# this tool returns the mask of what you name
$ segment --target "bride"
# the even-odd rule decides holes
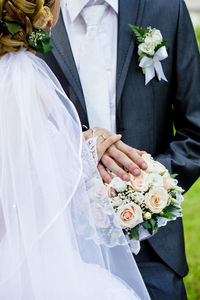
[[[92,138],[89,130],[85,135],[90,140],[86,143],[83,137],[78,116],[72,104],[64,93],[58,81],[44,62],[31,53],[34,47],[29,38],[32,37],[32,43],[38,41],[45,51],[47,36],[43,40],[43,32],[35,29],[47,29],[56,22],[59,10],[59,1],[52,1],[45,6],[41,0],[0,0],[0,139],[0,299],[5,300],[113,300],[150,299],[142,278],[113,212],[95,163],[109,146],[121,137],[114,134],[105,139],[102,135]],[[51,10],[54,17],[52,22]]]

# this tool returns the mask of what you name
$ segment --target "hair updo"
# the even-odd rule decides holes
[[[53,17],[51,13],[50,9],[54,4],[56,0],[0,0],[0,57],[5,54],[9,52],[16,52],[26,47],[29,51],[34,52],[33,48],[28,41],[28,37],[32,34],[33,30],[42,29],[42,30],[46,28],[49,21],[52,21]]]

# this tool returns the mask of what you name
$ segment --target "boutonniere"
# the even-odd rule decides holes
[[[142,69],[143,73],[145,76],[145,83],[146,85],[157,75],[159,82],[162,78],[164,81],[168,81],[164,74],[162,66],[161,61],[168,57],[167,51],[165,45],[167,44],[167,40],[164,40],[160,31],[154,28],[148,27],[147,29],[138,27],[130,24],[129,25],[135,34],[137,39],[139,60],[139,65]]]

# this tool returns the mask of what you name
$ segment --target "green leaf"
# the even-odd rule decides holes
[[[169,219],[174,219],[172,218],[176,217],[176,215],[172,213],[175,211],[180,210],[180,208],[177,208],[179,207],[172,205],[170,205],[163,210],[163,215],[162,217]]]
[[[130,230],[129,238],[132,239],[139,240],[139,226],[137,226],[133,228]]]
[[[166,45],[168,41],[167,40],[163,40],[157,47],[156,45],[155,52],[156,52],[162,47]]]
[[[146,69],[144,68],[142,68],[142,72],[144,76],[146,73]]]
[[[154,231],[158,229],[158,218],[159,216],[155,214],[154,214],[150,220],[148,220],[144,221],[141,225],[142,225],[144,229],[148,230],[148,232],[152,235]]]
[[[176,193],[173,189],[171,192],[170,190],[170,196],[171,198],[175,198],[176,200]]]
[[[152,235],[153,235],[153,232],[158,229],[158,225],[157,216],[156,215],[152,217],[153,218],[149,220],[150,226],[150,228],[148,228],[148,232]]]
[[[179,205],[179,201],[175,198],[170,197],[169,199],[171,204],[174,205]]]
[[[167,172],[165,171],[162,172],[158,175],[163,176],[165,176],[163,175]]]
[[[145,230],[146,228],[147,230],[151,228],[151,225],[149,221],[147,220],[145,221],[141,224]]]
[[[169,175],[172,177],[170,178],[174,178],[173,179],[177,177],[179,174],[175,174],[177,173]]]
[[[152,228],[153,232],[155,229],[156,231],[158,227],[158,223],[156,219],[153,218],[148,221],[151,223]]]
[[[134,26],[130,24],[129,25],[129,26],[135,34],[136,36],[136,37],[138,44],[139,44],[143,43],[146,35],[147,31],[146,29],[137,27],[138,26]]]
[[[184,193],[186,191],[180,187],[176,187],[174,190],[175,192]]]
[[[17,23],[9,22],[4,22],[9,32],[13,35],[19,32],[22,27],[18,24]]]
[[[170,212],[164,212],[163,216],[161,216],[168,219],[172,219],[176,217],[177,216]]]
[[[180,210],[180,208],[176,206],[172,205],[170,205],[166,207],[163,211],[164,213],[167,212],[173,212],[179,210]]]
[[[139,57],[138,61],[140,62],[144,56],[146,56],[145,52],[144,54],[143,52]]]

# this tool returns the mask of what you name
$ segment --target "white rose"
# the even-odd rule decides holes
[[[159,173],[167,172],[167,169],[162,164],[157,161],[153,160],[153,159],[150,154],[146,154],[146,153],[142,155],[142,159],[147,163],[148,167],[145,171],[148,173],[156,173],[161,174]]]
[[[174,180],[174,178],[173,180],[168,172],[166,172],[163,177],[163,184],[164,188],[168,191],[172,189],[175,189],[176,188],[176,184]]]
[[[156,173],[151,173],[150,175],[149,173],[148,179],[149,185],[155,187],[163,187],[163,177],[160,175]]]
[[[127,182],[124,181],[119,178],[120,177],[117,177],[113,178],[110,184],[108,185],[113,188],[118,192],[122,192],[126,190],[127,188]]]
[[[133,189],[137,192],[143,192],[147,191],[149,186],[148,181],[148,175],[143,171],[140,172],[142,173],[138,176],[131,176],[131,178],[130,182]]]
[[[120,224],[123,229],[128,228],[133,228],[139,224],[143,222],[142,211],[140,207],[134,203],[130,203],[132,204],[127,204],[120,207],[117,212],[117,215],[119,219]]]
[[[150,154],[145,153],[145,154],[142,155],[142,159],[146,162],[148,167],[145,171],[148,173],[152,173],[154,168],[153,165],[153,159]]]
[[[156,187],[152,189],[145,195],[145,204],[148,209],[153,213],[160,213],[167,205],[169,196],[167,192],[164,188],[160,187]]]
[[[160,173],[168,172],[167,171],[167,170],[164,165],[163,166],[160,162],[153,160],[153,165],[154,169],[153,172],[161,174]]]
[[[97,206],[93,206],[92,209],[92,211],[94,219],[95,224],[97,228],[108,228],[110,225],[110,221],[108,215],[104,213],[103,209],[102,208]]]
[[[138,54],[141,55],[143,53],[147,54],[151,56],[153,56],[155,53],[154,48],[155,50],[155,47],[153,43],[141,43],[138,47]]]
[[[157,46],[162,42],[163,38],[161,32],[159,31],[161,30],[153,29],[151,33],[152,41],[153,42],[155,47]]]
[[[123,200],[122,199],[118,197],[114,197],[112,200],[112,203],[113,207],[117,207],[123,204]]]
[[[136,203],[137,201],[137,204],[142,205],[140,204],[144,203],[144,199],[145,199],[143,194],[139,192],[135,192],[132,194],[132,198],[133,198]]]

